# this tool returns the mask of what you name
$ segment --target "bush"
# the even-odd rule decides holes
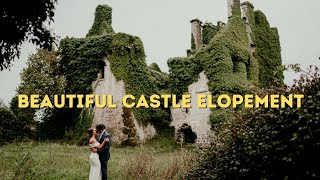
[[[64,134],[64,141],[70,144],[75,144],[79,146],[87,146],[90,138],[87,133],[88,128],[90,128],[92,124],[94,116],[94,109],[92,108],[85,108],[81,110],[80,114],[77,118],[74,127],[69,130]]]
[[[217,135],[215,143],[213,143],[211,149],[204,158],[202,162],[189,174],[189,179],[203,179],[207,178],[212,179],[313,179],[320,178],[320,167],[317,165],[320,160],[320,91],[320,77],[317,71],[311,74],[302,76],[291,89],[285,86],[271,87],[258,93],[262,96],[268,94],[304,94],[305,98],[303,99],[301,108],[270,109],[263,108],[240,111],[235,113],[235,118],[229,120],[224,123]]]
[[[19,122],[13,112],[6,108],[0,107],[0,145],[6,143],[11,142],[16,139],[16,138],[21,136],[21,130],[23,129],[23,125]]]

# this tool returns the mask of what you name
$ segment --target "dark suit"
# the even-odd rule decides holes
[[[102,175],[102,180],[107,180],[107,161],[109,160],[110,156],[110,151],[109,153],[110,145],[110,135],[105,131],[100,135],[98,140],[100,144],[104,141],[105,138],[109,138],[109,141],[99,150],[98,151],[100,161],[101,165]]]

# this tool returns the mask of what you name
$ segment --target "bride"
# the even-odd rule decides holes
[[[90,159],[90,171],[89,180],[101,180],[102,178],[101,166],[98,153],[97,154],[97,150],[102,148],[105,144],[107,142],[107,138],[106,137],[101,145],[96,139],[97,135],[97,133],[96,129],[91,128],[86,132],[88,133],[90,138],[89,143],[90,148],[91,152]]]

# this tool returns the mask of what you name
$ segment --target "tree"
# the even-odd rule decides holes
[[[43,0],[21,1],[14,1],[7,1],[1,4],[0,9],[0,25],[2,33],[0,33],[0,70],[10,68],[11,63],[16,57],[19,58],[20,52],[20,47],[22,43],[27,40],[32,43],[38,45],[42,48],[45,48],[51,50],[53,43],[55,39],[52,35],[50,31],[44,26],[44,21],[49,23],[53,22],[54,10],[57,0]],[[16,9],[21,6],[23,8]]]
[[[22,70],[21,75],[21,83],[18,90],[19,94],[39,94],[40,96],[49,95],[60,94],[64,94],[65,91],[66,81],[65,77],[60,73],[60,60],[56,51],[48,51],[43,49],[39,49],[36,53],[30,56],[27,62],[27,67]]]
[[[20,134],[26,137],[33,138],[35,133],[36,127],[36,122],[34,119],[35,113],[35,109],[29,108],[31,107],[21,109],[21,108],[18,107],[18,96],[14,96],[16,97],[13,97],[10,103],[10,109],[16,117],[18,121],[22,128],[19,130]]]
[[[61,68],[60,59],[57,51],[48,51],[43,49],[39,49],[36,53],[30,56],[27,62],[27,67],[23,69],[20,75],[21,77],[21,83],[18,89],[18,94],[28,94],[26,95],[36,94],[40,95],[40,100],[46,95],[48,95],[52,101],[53,99],[53,95],[58,94],[64,94],[66,86],[66,80],[65,76],[61,72]],[[47,138],[48,136],[55,138],[56,134],[60,136],[64,134],[65,127],[67,122],[64,117],[65,109],[45,109],[37,110],[29,108],[21,109],[17,108],[13,108],[19,119],[29,119],[29,124],[32,128],[36,124],[38,135],[41,135],[41,138]],[[37,112],[40,112],[41,116],[37,118],[42,123],[37,123],[34,119],[36,116]],[[18,103],[16,98],[12,100],[11,106],[13,107]]]

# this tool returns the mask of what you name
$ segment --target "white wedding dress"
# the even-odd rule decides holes
[[[101,166],[98,153],[96,153],[92,152],[90,156],[90,171],[89,180],[101,180],[102,178]],[[97,142],[93,144],[89,144],[90,148],[92,148],[96,147],[100,145],[101,144]]]

